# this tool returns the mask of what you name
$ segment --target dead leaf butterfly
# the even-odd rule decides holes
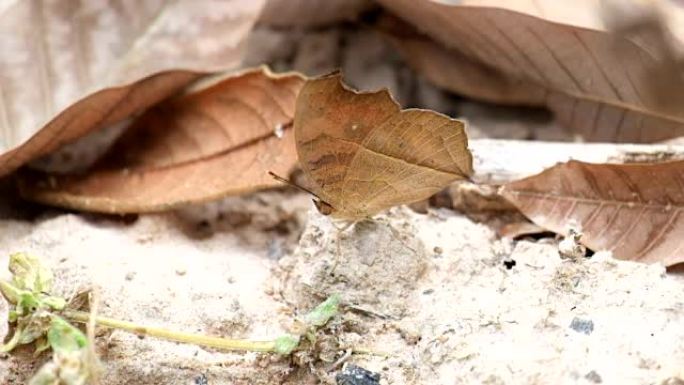
[[[356,92],[343,85],[339,72],[325,76],[307,81],[297,97],[294,124],[296,144],[300,165],[311,187],[309,192],[318,198],[314,202],[321,213],[341,219],[356,220],[366,218],[391,207],[426,199],[454,181],[468,178],[472,173],[472,156],[468,148],[463,122],[429,110],[411,109],[402,110],[386,89],[375,92]]]

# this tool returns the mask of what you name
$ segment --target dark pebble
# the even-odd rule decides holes
[[[577,332],[582,333],[589,335],[593,332],[594,328],[594,324],[592,320],[577,318],[576,316],[571,322],[570,327]]]
[[[380,374],[372,372],[352,364],[346,364],[341,372],[336,375],[336,381],[337,385],[379,385],[380,378]]]
[[[596,371],[592,370],[585,375],[585,377],[587,380],[592,382],[598,384],[602,383],[602,379],[601,377]]]

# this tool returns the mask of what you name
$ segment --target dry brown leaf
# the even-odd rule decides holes
[[[314,185],[312,190],[320,199],[318,206],[322,213],[345,219],[355,220],[364,218],[396,205],[411,203],[428,198],[455,180],[468,178],[472,173],[472,157],[468,147],[463,123],[433,111],[414,109],[401,110],[387,90],[368,93],[357,93],[345,87],[338,73],[307,81],[297,100],[295,119],[295,133],[300,164],[305,174]]]
[[[501,72],[466,56],[458,51],[448,49],[426,36],[418,32],[410,25],[395,17],[384,15],[377,26],[384,32],[407,63],[416,71],[422,74],[430,81],[439,87],[477,99],[493,103],[532,106],[543,106],[546,91],[542,88],[531,85],[524,81],[508,77]]]
[[[473,183],[468,181],[463,181],[450,184],[446,190],[450,202],[448,207],[461,212],[470,213],[496,212],[500,213],[507,212],[517,212],[516,207],[512,205],[498,193],[498,187],[494,185]]]
[[[588,0],[576,2],[471,0],[457,6],[426,0],[379,0],[388,8],[449,49],[445,52],[431,47],[407,45],[406,54],[431,56],[409,60],[419,69],[442,73],[429,75],[441,85],[458,92],[484,97],[476,84],[463,83],[463,73],[472,74],[472,62],[479,63],[500,72],[499,77],[511,82],[522,82],[533,91],[533,100],[537,99],[538,88],[544,89],[543,99],[561,123],[579,133],[587,140],[604,141],[643,142],[663,140],[684,134],[684,112],[677,103],[668,103],[662,95],[684,97],[684,90],[681,71],[671,74],[669,88],[654,80],[661,73],[672,68],[667,52],[654,52],[651,46],[640,45],[637,40],[604,32],[599,2]],[[434,64],[444,62],[450,55],[456,55],[452,66]],[[513,93],[512,103],[520,96]],[[510,83],[502,83],[504,92]],[[468,57],[469,61],[460,61],[460,57]],[[485,96],[493,94],[490,89]]]
[[[344,21],[348,21],[356,19],[359,14],[371,8],[375,4],[370,0],[268,0],[260,17],[259,22],[267,25],[279,27],[318,27]]]
[[[519,208],[526,216],[539,225],[557,233],[566,234],[570,226],[574,226],[583,233],[582,243],[594,250],[611,250],[616,258],[652,263],[660,262],[667,266],[684,261],[684,161],[653,164],[595,164],[571,161],[553,167],[537,175],[507,184],[502,189],[502,194]]]
[[[92,130],[108,125],[143,110],[178,91],[204,73],[234,68],[241,62],[242,44],[263,6],[263,0],[248,1],[234,0],[223,1],[205,0],[110,2],[54,2],[38,0],[11,2],[0,8],[0,113],[0,175],[5,175],[28,161],[44,155]]]
[[[165,210],[189,203],[195,203],[269,187],[278,184],[266,173],[270,170],[285,175],[292,171],[297,159],[291,126],[294,113],[296,96],[305,80],[298,74],[274,75],[262,68],[230,77],[211,86],[173,99],[156,106],[137,119],[104,160],[91,172],[83,176],[58,177],[30,174],[21,183],[22,195],[29,199],[48,204],[81,210],[110,213],[133,213]]]

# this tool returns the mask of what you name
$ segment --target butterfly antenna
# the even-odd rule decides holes
[[[322,200],[319,196],[310,190],[291,181],[280,176],[276,174],[271,171],[268,171],[268,174],[272,176],[275,180],[279,181],[288,185],[296,188],[313,196],[319,200],[323,201]]]

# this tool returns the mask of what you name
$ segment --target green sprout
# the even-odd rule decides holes
[[[13,335],[5,345],[0,346],[0,351],[7,352],[18,346],[35,342],[37,354],[51,347],[53,354],[53,361],[47,363],[32,380],[31,385],[52,384],[80,385],[85,382],[91,369],[87,363],[88,343],[86,336],[68,322],[88,323],[91,317],[89,313],[70,308],[64,298],[51,295],[53,276],[51,270],[42,264],[39,258],[23,253],[17,253],[10,256],[9,268],[13,275],[11,282],[0,280],[0,291],[13,306],[8,317],[10,323],[15,324]],[[339,312],[340,296],[333,295],[299,320],[300,326],[294,334],[285,334],[273,340],[259,341],[229,339],[175,331],[99,316],[93,316],[96,324],[100,326],[124,330],[134,333],[180,342],[212,347],[227,350],[269,352],[287,356],[299,347],[302,335],[311,339],[316,329],[323,326]]]
[[[86,336],[78,329],[59,316],[53,316],[47,335],[47,340],[51,348],[55,351],[78,351],[87,347],[88,343]]]
[[[51,291],[52,287],[53,276],[51,270],[42,265],[40,261],[37,257],[23,253],[10,254],[9,270],[13,275],[13,283],[17,288],[27,290],[38,293]]]
[[[93,369],[89,363],[88,356],[89,354],[87,338],[81,331],[59,316],[53,316],[47,334],[47,341],[49,346],[53,351],[53,360],[43,365],[31,379],[28,385],[84,385],[91,376]]]
[[[49,327],[54,312],[63,310],[67,302],[63,298],[50,295],[48,292],[52,289],[52,274],[50,270],[42,266],[38,258],[24,253],[18,253],[10,255],[9,270],[14,274],[11,282],[0,280],[0,290],[9,303],[14,306],[9,313],[9,321],[16,324],[14,333],[7,343],[0,345],[0,352],[6,352],[10,351],[18,345],[29,344],[44,337]],[[44,342],[37,345],[39,351],[46,346]]]
[[[316,329],[326,325],[333,317],[339,313],[340,296],[335,294],[331,296],[302,317],[297,326],[297,335],[287,334],[280,337],[275,340],[274,352],[283,355],[288,355],[298,348],[301,341],[301,336],[306,336],[310,341],[314,342],[314,333]]]
[[[277,338],[274,342],[275,342],[273,350],[276,353],[282,355],[289,355],[299,346],[301,338],[298,336],[287,334]]]
[[[338,294],[333,294],[327,299],[311,311],[304,316],[304,322],[310,327],[321,327],[328,323],[331,318],[338,314],[339,310],[339,306],[341,299]]]

